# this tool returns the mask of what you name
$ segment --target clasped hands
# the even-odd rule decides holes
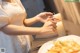
[[[49,12],[45,12],[41,13],[36,16],[37,20],[45,24],[41,27],[41,34],[40,35],[44,34],[45,35],[51,35],[55,33],[56,34],[57,34],[56,25],[57,22],[62,21],[59,19],[54,17],[53,13]]]

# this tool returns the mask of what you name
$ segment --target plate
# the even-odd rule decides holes
[[[38,53],[47,53],[48,50],[54,46],[53,42],[56,41],[61,41],[72,40],[78,43],[79,45],[80,43],[80,37],[75,35],[70,35],[66,36],[60,37],[55,40],[49,41],[43,44],[39,50]]]

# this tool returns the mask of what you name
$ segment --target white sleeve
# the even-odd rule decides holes
[[[6,14],[1,8],[0,10],[0,28],[6,26],[8,24],[9,20],[9,19]]]
[[[0,0],[0,6],[2,4],[2,0]]]
[[[21,7],[21,8],[25,10],[25,9],[20,0],[16,0],[16,1]]]
[[[2,0],[0,0],[0,7],[1,9],[2,1]]]

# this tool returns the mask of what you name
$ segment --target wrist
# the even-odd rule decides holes
[[[46,32],[44,28],[45,27],[41,27],[39,30],[38,36],[39,35],[41,35],[45,33]]]
[[[42,34],[42,27],[38,28],[37,30],[35,29],[36,32],[35,35],[39,35]]]
[[[36,17],[32,17],[34,18],[36,22],[40,22],[39,21],[38,17],[34,16]]]
[[[34,17],[36,21],[40,22],[40,20],[38,16],[36,16]]]

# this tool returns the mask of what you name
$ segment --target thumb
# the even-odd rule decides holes
[[[51,17],[48,17],[46,21],[50,21],[51,19]]]
[[[48,21],[44,23],[44,27],[45,25],[46,27],[49,26],[53,26],[53,23],[50,21]]]

